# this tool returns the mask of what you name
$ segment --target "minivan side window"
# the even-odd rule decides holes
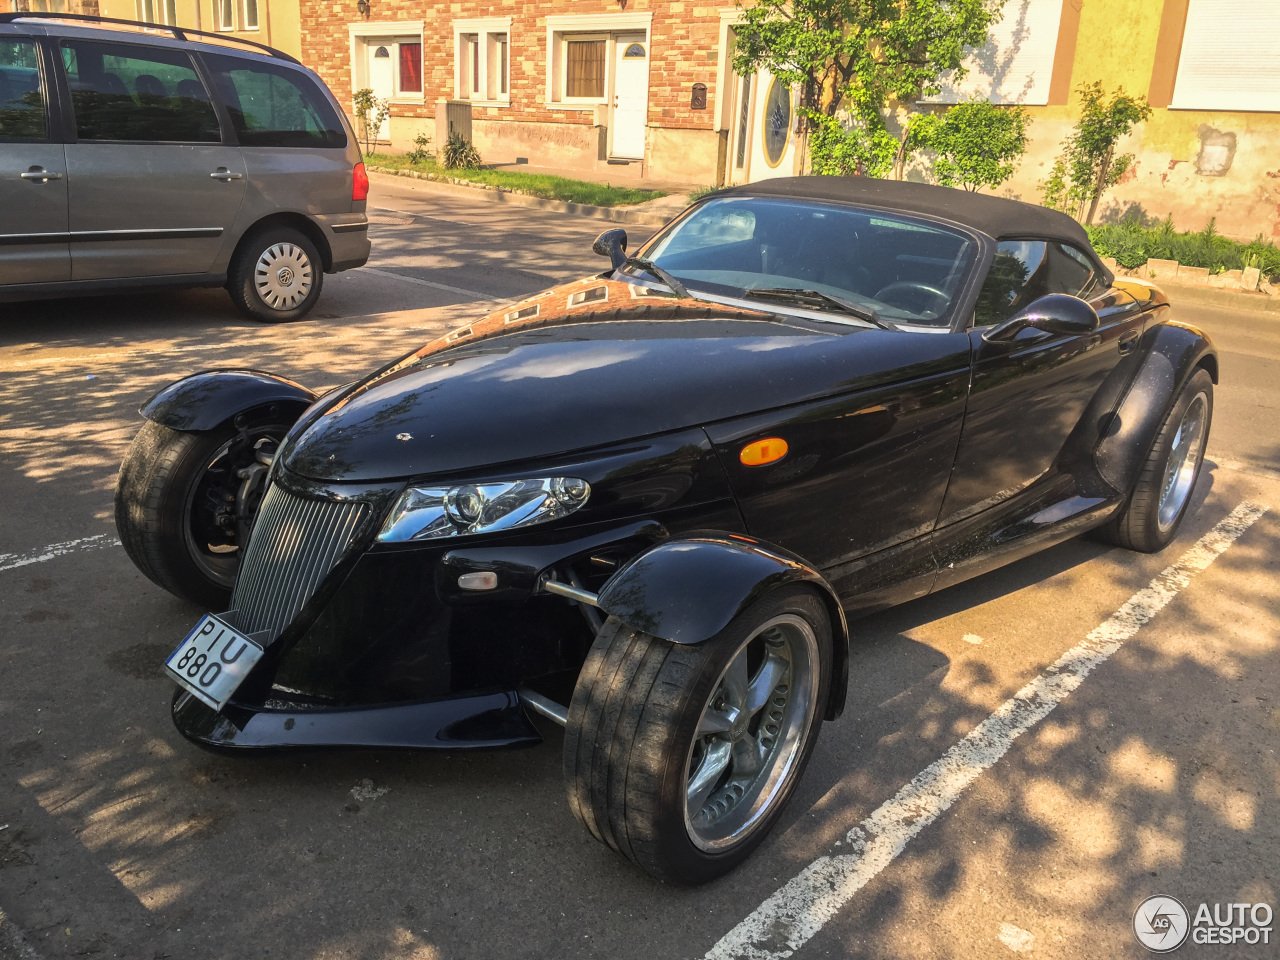
[[[0,141],[36,141],[48,139],[48,129],[45,98],[39,69],[37,49],[33,41],[21,38],[2,38],[0,42]]]
[[[344,128],[331,105],[306,74],[268,63],[221,55],[203,54],[205,62],[212,73],[217,90],[228,111],[242,147],[346,147],[347,137]]]
[[[69,83],[78,139],[92,141],[193,142],[220,142],[221,136],[213,105],[188,53],[181,51],[103,42],[63,40],[62,57]]]

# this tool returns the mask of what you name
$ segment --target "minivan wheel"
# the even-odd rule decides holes
[[[231,266],[227,288],[237,307],[251,318],[266,322],[284,322],[300,319],[314,306],[320,295],[323,279],[323,264],[313,243],[301,232],[288,228],[273,228],[250,236],[240,247]]]
[[[719,634],[697,645],[674,644],[634,629],[611,616],[603,626],[580,672],[568,714],[564,747],[564,769],[571,810],[593,835],[659,879],[688,884],[704,883],[723,875],[745,860],[776,824],[804,771],[822,723],[831,668],[831,626],[823,601],[808,587],[785,587],[763,597],[733,619]]]

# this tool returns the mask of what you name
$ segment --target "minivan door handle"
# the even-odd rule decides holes
[[[48,171],[44,168],[39,166],[32,166],[27,171],[20,173],[20,177],[26,180],[42,182],[46,182],[50,180],[59,180],[63,178],[63,174]]]
[[[210,175],[210,177],[216,179],[226,182],[226,181],[243,179],[244,174],[231,172],[225,167],[221,167]]]

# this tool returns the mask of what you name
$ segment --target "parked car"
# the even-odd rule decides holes
[[[238,309],[263,322],[293,320],[309,312],[320,296],[324,274],[362,266],[370,253],[365,209],[369,183],[353,131],[323,80],[288,55],[260,44],[179,28],[85,16],[0,13],[0,302],[147,287],[225,286]],[[188,35],[217,36],[217,43],[188,39]]]
[[[727,872],[763,840],[792,794],[824,721],[839,718],[849,682],[850,617],[932,593],[1088,530],[1141,552],[1168,545],[1192,502],[1211,418],[1218,357],[1204,333],[1172,319],[1157,288],[1113,279],[1074,220],[1036,206],[943,188],[863,179],[798,178],[727,189],[694,204],[629,259],[622,229],[599,237],[611,269],[500,308],[323,397],[290,380],[251,370],[207,371],[169,385],[142,406],[145,423],[120,471],[116,525],[133,562],[160,586],[210,610],[168,659],[176,727],[196,744],[229,751],[325,746],[464,748],[537,743],[531,711],[565,726],[563,761],[571,808],[593,834],[657,877],[696,884]]]

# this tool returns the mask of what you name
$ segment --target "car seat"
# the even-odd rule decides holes
[[[169,94],[162,81],[156,76],[149,74],[140,74],[135,81],[135,89],[139,97],[168,98]]]
[[[198,80],[187,78],[178,82],[176,90],[178,97],[182,99],[209,103],[209,97],[204,87]]]

